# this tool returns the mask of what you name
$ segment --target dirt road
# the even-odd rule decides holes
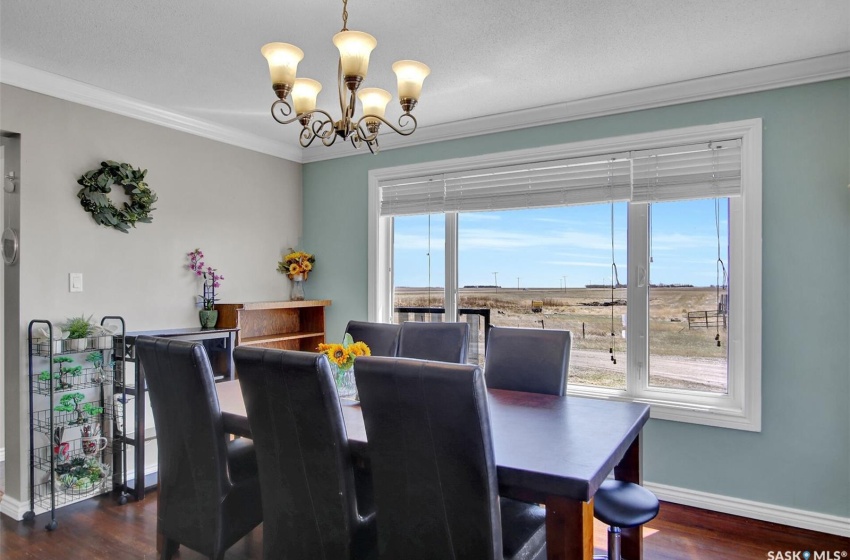
[[[674,386],[696,384],[710,386],[713,390],[725,391],[727,380],[726,364],[723,360],[712,358],[692,358],[668,356],[659,356],[651,358],[651,373],[654,385]],[[570,363],[571,372],[574,368],[578,372],[591,370],[608,372],[621,376],[625,376],[626,361],[624,352],[618,355],[617,364],[611,363],[608,353],[590,350],[580,350],[572,349]]]

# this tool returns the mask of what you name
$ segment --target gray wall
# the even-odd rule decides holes
[[[17,262],[11,265],[3,264],[3,300],[4,329],[5,337],[4,348],[15,348],[18,340],[20,278],[20,268]],[[0,137],[0,144],[4,149],[4,173],[14,172],[16,177],[20,177],[20,138],[14,135]],[[19,231],[20,227],[20,220],[19,189],[12,193],[7,193],[3,190],[0,194],[3,198],[3,228],[12,227]],[[19,370],[19,356],[17,352],[7,352],[3,351],[3,375],[0,375],[0,403],[5,402],[5,378],[6,372],[15,372]],[[6,417],[4,405],[0,414],[0,448],[4,449],[5,456],[6,439],[5,434]],[[15,446],[19,440],[13,434]]]
[[[81,314],[124,316],[129,330],[198,326],[195,296],[201,291],[197,279],[185,268],[187,252],[199,246],[206,253],[207,261],[226,277],[219,292],[223,302],[287,299],[288,283],[275,269],[282,250],[297,245],[301,234],[301,166],[291,162],[9,86],[1,86],[0,130],[21,134],[21,207],[20,314],[10,335],[18,339],[6,351],[21,356],[19,369],[6,371],[6,491],[16,500],[28,496],[26,471],[27,451],[26,325],[34,317],[58,321]],[[148,169],[147,182],[159,197],[152,224],[141,224],[128,235],[96,225],[78,203],[76,178],[108,158]],[[84,273],[84,293],[68,292],[68,273]]]
[[[657,483],[850,518],[850,288],[850,161],[850,79],[835,81],[565,123],[388,151],[373,157],[367,154],[304,165],[304,249],[317,254],[317,266],[310,278],[310,290],[335,301],[328,314],[329,338],[341,337],[347,320],[367,318],[367,173],[371,169],[660,130],[762,117],[764,126],[763,145],[763,432],[753,433],[652,419],[644,431],[645,480]]]

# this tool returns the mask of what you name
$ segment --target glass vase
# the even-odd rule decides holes
[[[305,299],[304,286],[303,288],[304,282],[303,275],[297,275],[292,278],[291,285],[290,301],[304,301]]]
[[[354,374],[354,366],[352,365],[344,369],[331,362],[331,368],[338,394],[340,398],[358,400],[357,389]]]

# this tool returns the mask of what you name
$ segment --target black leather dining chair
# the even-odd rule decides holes
[[[571,331],[561,330],[500,327],[491,327],[488,336],[484,369],[487,386],[490,388],[565,396],[567,387],[567,379],[571,348]]]
[[[246,439],[227,440],[209,359],[202,344],[170,339],[138,336],[135,349],[145,373],[157,432],[159,455],[159,490],[157,514],[157,531],[163,538],[160,554],[162,559],[169,559],[181,544],[215,560],[222,559],[227,549],[247,534],[262,521],[261,495],[253,443]]]
[[[398,324],[357,321],[351,320],[346,327],[346,333],[351,335],[355,342],[360,341],[364,342],[370,349],[371,355],[376,356],[395,356],[397,352],[400,327]]]
[[[263,546],[265,559],[365,560],[377,558],[374,513],[365,511],[364,503],[371,502],[370,479],[364,474],[357,485],[341,408],[327,358],[324,354],[245,347],[237,347],[234,354],[248,419],[257,454],[263,499]]]
[[[368,442],[377,511],[379,553],[382,560],[441,560],[445,559],[496,560],[520,560],[545,558],[545,512],[541,507],[499,497],[486,390],[480,367],[400,358],[363,357],[357,360],[356,377]]]
[[[469,333],[469,324],[464,322],[433,323],[425,322],[406,321],[401,324],[397,356],[401,357],[461,364],[466,362],[468,349]]]

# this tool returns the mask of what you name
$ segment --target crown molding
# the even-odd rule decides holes
[[[850,50],[839,53],[679,82],[588,98],[496,115],[492,115],[420,128],[415,135],[407,137],[387,133],[380,138],[383,151],[429,143],[508,131],[532,127],[742,94],[836,79],[850,77]],[[365,150],[353,151],[345,141],[330,147],[318,145],[307,149],[185,115],[126,96],[0,58],[0,82],[88,106],[299,163],[307,163],[352,156]]]
[[[389,133],[380,136],[382,151],[435,142],[514,130],[692,102],[836,79],[850,77],[850,50],[829,55],[645,88],[616,93],[512,112],[420,128],[413,136],[405,137]],[[307,163],[354,155],[349,145],[328,147],[320,146],[305,149],[301,162]]]
[[[7,60],[0,59],[0,82],[13,86],[128,117],[213,140],[300,163],[302,159],[302,148],[276,141],[257,135],[192,117],[127,96]]]

